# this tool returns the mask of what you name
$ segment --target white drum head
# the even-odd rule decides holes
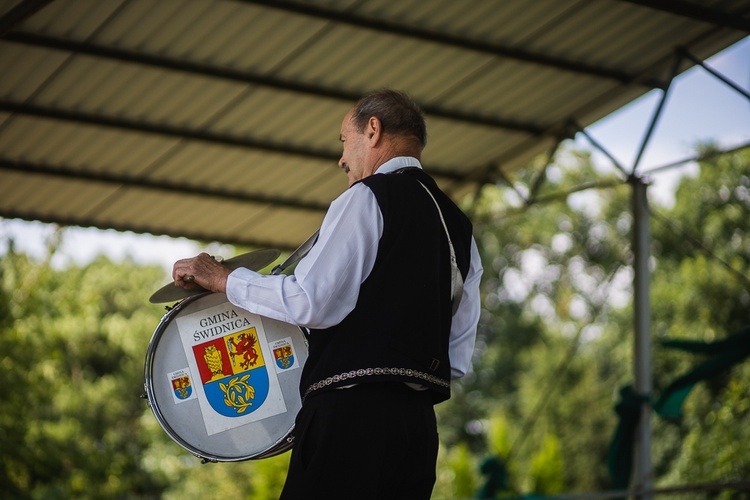
[[[283,452],[291,448],[291,433],[296,415],[301,406],[298,388],[301,370],[307,356],[307,348],[302,331],[296,326],[249,313],[231,304],[224,294],[209,293],[184,299],[165,315],[155,331],[148,349],[145,364],[145,386],[149,403],[159,423],[173,440],[192,453],[208,461],[237,461],[269,457]]]

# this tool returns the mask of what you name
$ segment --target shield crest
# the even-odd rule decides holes
[[[258,336],[255,326],[192,346],[193,352],[200,375],[206,397],[212,409],[221,415],[229,417],[237,417],[249,414],[261,407],[269,392],[269,377],[263,355],[258,343]]]
[[[295,360],[293,351],[291,343],[285,343],[285,344],[273,349],[274,358],[279,369],[285,370],[293,366]]]
[[[189,375],[182,375],[172,379],[171,382],[175,397],[179,400],[185,400],[191,397],[193,393],[192,385],[190,379]]]

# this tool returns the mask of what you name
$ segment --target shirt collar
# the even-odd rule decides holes
[[[420,161],[414,157],[406,156],[402,156],[400,157],[395,157],[387,161],[378,167],[375,173],[378,174],[388,174],[407,167],[413,167],[422,168]]]

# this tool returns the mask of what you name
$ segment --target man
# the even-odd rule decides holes
[[[450,397],[450,379],[462,376],[469,369],[479,314],[479,282],[482,270],[470,222],[422,169],[419,160],[426,141],[426,126],[420,109],[405,94],[385,89],[363,97],[343,119],[340,136],[344,151],[338,163],[349,179],[349,189],[333,201],[323,221],[317,242],[299,263],[293,276],[265,276],[243,268],[231,272],[206,254],[177,262],[172,273],[176,284],[188,288],[198,285],[217,292],[225,292],[231,303],[260,315],[309,328],[309,356],[303,370],[299,389],[304,402],[296,420],[294,448],[282,499],[412,499],[429,498],[435,481],[438,438],[433,405]]]

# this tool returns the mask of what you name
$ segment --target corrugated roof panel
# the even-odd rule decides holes
[[[443,92],[463,75],[486,63],[490,56],[428,42],[347,26],[338,26],[332,29],[304,54],[283,68],[281,75],[289,79],[303,79],[334,88],[341,88],[354,93],[362,93],[382,87],[406,88],[413,94],[428,93],[432,95]],[[435,82],[443,82],[441,88],[435,89]]]
[[[326,202],[332,200],[347,189],[348,185],[348,179],[345,172],[336,164],[325,164],[319,169],[301,172],[290,186],[290,192],[301,199],[313,202],[328,203]]]
[[[382,65],[386,59],[398,67],[398,58],[415,47],[417,43],[411,40],[403,40],[405,45],[396,47],[394,43],[401,38],[386,33],[381,37],[366,29],[343,26],[337,26],[331,29],[303,54],[294,61],[284,67],[282,75],[289,78],[300,78],[330,87],[346,89],[357,92],[372,88],[374,81],[384,85],[383,78],[389,77],[393,68],[384,73]],[[389,53],[389,48],[397,53]]]
[[[547,87],[549,92],[553,92],[559,79],[571,79],[578,78],[559,71],[545,68],[537,68],[505,60],[497,60],[483,69],[482,73],[465,80],[465,84],[456,88],[443,102],[449,107],[484,116],[492,116],[524,123],[536,123],[543,125],[553,122],[553,118],[546,114],[539,115],[535,108],[536,99],[542,92],[537,90],[537,85]]]
[[[311,147],[325,151],[335,152],[339,150],[338,136],[340,131],[341,121],[353,103],[344,100],[323,98],[285,91],[273,91],[266,88],[258,87],[238,101],[214,124],[213,129],[217,131],[231,130],[239,136],[245,136],[278,144],[292,144]]]
[[[576,110],[575,119],[582,125],[593,123],[601,118],[640,97],[644,94],[633,86],[623,90],[619,88],[614,88],[601,94],[593,96],[591,100]]]
[[[251,91],[243,93],[242,98],[237,100],[230,109],[226,110],[213,124],[213,129],[219,132],[231,131],[239,136],[252,136],[260,139],[271,137],[269,131],[278,128],[272,125],[279,111],[279,105],[285,100],[277,94],[261,87],[254,87]],[[285,98],[289,93],[283,92]]]
[[[54,155],[56,159],[60,149],[71,140],[75,140],[73,131],[69,129],[57,128],[57,123],[53,121],[47,121],[15,116],[7,121],[0,137],[0,147],[3,157],[18,160],[36,162],[44,162]],[[38,137],[44,137],[43,141],[39,141]]]
[[[60,107],[68,107],[90,111],[98,110],[104,103],[112,100],[112,88],[105,83],[108,79],[118,81],[117,91],[128,89],[135,80],[132,68],[107,61],[78,56],[68,52],[58,53],[66,56],[66,64],[62,66],[51,82],[35,97],[34,103]],[[86,74],[86,79],[80,76]]]
[[[266,225],[264,225],[270,216],[278,210],[283,211],[289,214],[294,213],[296,216],[307,212],[303,210],[299,210],[289,209],[285,207],[276,207],[269,204],[258,204],[256,210],[246,210],[241,206],[238,205],[231,218],[227,218],[224,230],[238,234],[252,235],[264,241],[276,241],[269,236],[275,236],[274,227]],[[293,224],[295,222],[287,221],[287,223]]]
[[[40,195],[40,191],[47,189],[49,179],[41,175],[30,175],[20,172],[3,172],[0,184],[0,205],[3,211],[10,211],[22,214],[24,213],[35,214],[36,202],[37,198],[44,199]]]
[[[160,159],[178,143],[177,139],[157,135],[127,132],[128,133],[114,132],[109,135],[100,130],[93,142],[100,143],[98,161],[92,165],[103,165],[107,172],[129,176],[139,176],[146,175],[150,169],[152,164]],[[111,142],[107,139],[111,138]]]
[[[222,66],[234,66],[235,61],[244,57],[244,52],[237,42],[245,38],[249,32],[258,35],[255,30],[256,16],[262,15],[263,10],[252,6],[242,5],[238,2],[227,2],[220,5],[204,3],[205,11],[190,26],[183,30],[183,34],[176,40],[172,40],[168,48],[170,55],[193,60],[208,62]],[[123,33],[114,34],[98,39],[105,43],[115,45],[129,45],[125,40],[130,27],[124,15],[119,24],[126,27]],[[139,8],[148,9],[152,7],[145,2],[140,2]],[[111,37],[119,35],[116,39]]]
[[[146,190],[134,188],[123,189],[118,199],[113,199],[101,213],[102,218],[116,221],[127,210],[132,212],[132,223],[144,227],[166,227],[170,224],[179,225],[183,231],[197,232],[200,226],[216,228],[219,224],[218,217],[214,216],[215,222],[205,226],[205,221],[198,218],[214,214],[217,200],[204,198],[196,195],[184,194],[154,190]]]
[[[203,2],[187,1],[153,2],[149,0],[136,0],[127,5],[96,40],[119,47],[216,64],[228,67],[256,71],[271,71],[278,64],[292,55],[326,23],[300,15],[290,15],[271,9],[234,2]]]
[[[577,112],[584,104],[596,96],[621,86],[614,82],[557,71],[536,71],[514,65],[504,65],[494,77],[498,80],[509,74],[513,74],[515,67],[517,71],[513,79],[517,82],[502,93],[502,100],[488,101],[487,110],[509,119],[534,123],[543,128],[554,130],[563,122],[571,118],[578,119]],[[481,89],[471,87],[462,93],[466,100],[470,100],[481,110],[481,102],[472,96],[481,93]]]
[[[500,2],[498,9],[498,17],[490,22],[486,23],[474,33],[482,39],[498,44],[515,48],[521,48],[526,46],[528,41],[535,38],[540,34],[554,29],[561,21],[574,15],[580,9],[584,8],[589,2],[585,0],[580,1],[560,0],[537,2],[530,2],[526,0],[512,0],[507,2]],[[493,30],[493,23],[498,27]]]
[[[119,186],[117,190],[101,204],[96,207],[96,213],[91,215],[91,220],[96,221],[97,225],[103,224],[108,226],[121,227],[126,224],[130,224],[142,230],[149,228],[151,233],[169,221],[180,224],[184,219],[180,216],[184,210],[185,196],[174,193],[166,193],[161,191],[127,186]]]
[[[62,177],[44,177],[44,182],[40,182],[42,176],[36,174],[28,175],[15,172],[8,175],[8,189],[4,180],[2,191],[4,191],[0,204],[4,209],[8,209],[21,214],[28,213],[46,220],[54,220],[58,218],[65,220],[72,220],[82,215],[87,218],[91,207],[95,206],[116,188],[100,183],[95,183]]]
[[[690,39],[691,30],[703,28],[700,22],[684,18],[676,19],[672,16],[654,9],[635,10],[625,2],[606,0],[598,2],[589,2],[584,9],[579,9],[571,16],[560,19],[560,23],[548,30],[541,32],[525,45],[528,50],[590,64],[611,68],[615,68],[636,74],[652,64],[656,58],[663,57],[663,52],[650,50],[654,46],[667,46],[672,48]]]
[[[167,159],[159,169],[151,174],[152,179],[168,181],[179,174],[190,185],[218,189],[225,187],[233,193],[246,193],[272,197],[291,196],[290,185],[295,179],[317,174],[323,162],[301,158],[288,157],[280,154],[270,154],[256,151],[225,147],[215,147],[204,150],[202,145],[192,143],[186,145]]]
[[[45,34],[54,34],[68,39],[85,40],[97,31],[103,28],[104,24],[127,0],[112,0],[103,2],[99,0],[56,0],[37,12],[21,24],[22,29]]]
[[[543,113],[549,124],[560,123],[572,119],[585,123],[591,122],[583,112],[588,104],[600,97],[606,95],[614,90],[619,89],[619,85],[591,78],[578,78],[574,81],[560,85],[565,78],[560,78],[555,81],[544,82],[548,91],[541,94],[534,104],[538,116]]]
[[[313,204],[327,206],[330,202],[347,189],[348,185],[346,174],[335,164],[323,164],[318,168],[305,170],[298,168],[292,178],[285,181],[289,193],[301,200]]]
[[[296,247],[318,228],[322,218],[322,214],[312,213],[302,211],[285,209],[270,210],[261,217],[249,221],[237,228],[244,227],[248,232],[264,236],[264,240],[280,245],[287,241],[294,241]],[[305,228],[309,228],[306,232]]]
[[[186,143],[172,153],[160,165],[149,172],[150,181],[175,185],[173,179],[188,179],[182,184],[215,191],[224,190],[235,197],[245,193],[248,197],[275,198],[289,201],[297,199],[304,203],[310,203],[324,206],[336,195],[342,191],[345,185],[328,187],[319,180],[328,178],[326,172],[338,172],[334,164],[319,160],[265,153],[246,149],[218,146],[208,147],[195,143]],[[309,187],[310,179],[317,179],[314,190]],[[303,190],[300,186],[306,186]]]
[[[457,2],[453,0],[435,0],[428,2],[413,0],[394,2],[387,0],[363,2],[357,12],[366,15],[389,19],[400,24],[409,25],[436,32],[502,44],[516,41],[525,36],[537,26],[543,26],[560,14],[575,6],[576,2],[565,0],[560,1],[530,2],[526,0],[504,0],[500,2]]]
[[[157,181],[175,181],[179,179],[185,179],[184,183],[199,186],[215,187],[220,186],[232,186],[240,189],[244,171],[253,163],[254,153],[242,148],[213,144],[205,144],[198,141],[183,141],[150,168],[147,173],[150,179]]]
[[[461,85],[488,64],[491,64],[492,56],[464,51],[457,49],[450,50],[435,44],[424,44],[399,57],[399,65],[387,71],[395,70],[392,76],[383,86],[395,88],[406,88],[416,96],[426,95],[432,99],[436,99],[450,93],[456,87]],[[381,61],[386,66],[395,66],[391,62]]]
[[[22,1],[20,0],[0,0],[0,15],[3,15],[14,7]]]
[[[467,124],[459,124],[442,119],[430,118],[428,124],[428,145],[423,154],[424,164],[431,166],[436,170],[448,168],[458,168],[464,171],[469,171],[478,165],[483,165],[516,143],[523,134],[508,133],[489,127]]]
[[[699,57],[711,55],[747,33],[665,11],[669,6],[654,4],[655,8],[624,1],[496,0],[473,2],[402,0],[326,0],[273,4],[211,0],[127,1],[55,0],[6,33],[0,53],[0,185],[19,183],[25,217],[213,239],[253,242],[279,241],[286,248],[297,246],[318,225],[325,205],[346,188],[346,179],[336,164],[341,150],[337,138],[342,118],[360,93],[387,86],[403,88],[428,108],[429,143],[423,163],[454,196],[476,191],[478,180],[491,182],[497,168],[508,171],[547,149],[572,118],[586,125],[649,90],[644,81],[667,75],[676,45],[686,44]],[[691,5],[722,11],[747,18],[749,0],[709,0]],[[0,198],[0,214],[18,215],[20,209]],[[236,71],[231,78],[204,69]],[[335,9],[336,15],[328,18],[319,8]],[[50,171],[49,177],[19,171]],[[365,26],[367,18],[385,24]],[[248,82],[235,73],[248,71]],[[0,10],[12,4],[0,0]]]
[[[414,85],[415,90],[410,90],[411,94],[424,105],[431,105],[449,109],[453,108],[464,109],[461,103],[451,103],[451,98],[454,94],[456,89],[460,89],[482,75],[488,66],[493,65],[495,58],[484,54],[468,53],[464,52],[451,57],[445,57],[441,55],[434,56],[434,62],[437,66],[437,71],[427,72],[422,75],[423,85]]]
[[[52,75],[68,56],[67,54],[49,51],[10,42],[0,41],[0,87],[0,95],[4,98],[20,102],[27,99]]]
[[[175,226],[188,234],[204,231],[214,231],[233,224],[236,217],[261,210],[266,206],[249,202],[241,203],[234,201],[189,194],[173,193],[150,189],[124,188],[96,214],[98,219],[117,227],[127,222],[139,227],[164,227]]]
[[[192,33],[194,29],[199,29],[211,11],[221,10],[221,5],[213,2],[177,1],[173,0],[154,3],[142,0],[135,0],[128,3],[109,24],[106,35],[100,34],[96,40],[105,40],[115,46],[136,48],[142,51],[160,54],[165,54],[169,53],[170,48],[175,49],[174,53],[187,50],[184,45],[180,45],[178,40],[183,33]]]
[[[108,172],[114,174],[137,174],[174,144],[176,139],[159,136],[90,125],[80,125],[53,120],[16,116],[4,129],[0,135],[0,150],[5,158],[53,166],[65,166],[80,170]],[[44,141],[39,141],[37,137],[44,137]]]
[[[319,161],[311,162],[302,160],[296,161],[292,158],[284,158],[264,168],[266,176],[262,179],[264,183],[256,182],[254,192],[260,192],[267,195],[282,198],[292,198],[304,202],[311,202],[325,204],[333,198],[328,199],[313,197],[312,193],[300,190],[299,186],[305,183],[312,177],[316,177],[328,167]]]
[[[247,88],[245,84],[225,80],[199,76],[148,67],[141,65],[116,62],[85,56],[76,56],[44,90],[34,101],[49,106],[69,108],[96,114],[146,121],[151,124],[164,123],[174,125],[200,127],[209,118]]]
[[[341,145],[339,138],[342,121],[355,102],[348,100],[338,100],[316,99],[308,105],[299,106],[298,112],[286,123],[281,125],[281,130],[287,130],[286,134],[279,132],[278,137],[284,137],[289,141],[304,145],[336,155],[341,154]],[[293,106],[285,105],[285,109]]]
[[[273,247],[294,248],[303,242],[313,231],[319,227],[323,217],[323,213],[282,207],[275,207],[268,205],[258,205],[256,209],[249,210],[243,205],[236,205],[230,217],[223,219],[221,229],[228,238],[234,237],[260,241]]]
[[[684,36],[692,22],[687,20],[677,23],[664,23],[666,14],[655,11],[646,16],[633,14],[630,10],[615,2],[602,2],[602,4],[592,4],[576,18],[569,19],[559,33],[548,36],[540,36],[535,42],[535,49],[546,51],[554,48],[580,60],[595,64],[602,64],[636,73],[653,63],[646,49],[666,42],[675,45],[677,40]],[[571,25],[577,25],[578,29],[571,29]]]

